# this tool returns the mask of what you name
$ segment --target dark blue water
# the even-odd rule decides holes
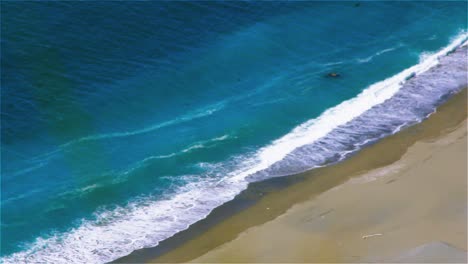
[[[467,2],[363,2],[358,6],[351,2],[1,2],[1,180],[2,202],[1,253],[5,262],[38,261],[65,262],[105,262],[127,254],[136,249],[154,245],[205,216],[214,208],[231,199],[251,181],[293,173],[339,160],[379,133],[359,127],[348,128],[346,135],[352,135],[351,130],[360,131],[360,137],[345,138],[334,129],[388,99],[398,90],[400,79],[390,85],[379,83],[384,95],[358,97],[362,91],[414,65],[422,65],[432,54],[451,43],[467,29]],[[428,105],[403,116],[381,131],[388,134],[396,128],[418,121],[433,110],[437,98],[428,95]],[[310,152],[297,152],[327,135],[327,142]],[[350,99],[354,104],[323,114],[326,110]],[[340,78],[326,78],[328,72],[340,72]],[[448,88],[440,94],[453,92]]]

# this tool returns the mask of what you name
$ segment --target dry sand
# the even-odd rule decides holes
[[[201,263],[240,262],[447,262],[466,262],[467,238],[467,146],[466,136],[467,88],[452,98],[425,121],[402,131],[360,151],[357,155],[335,165],[307,172],[304,179],[284,189],[268,193],[254,205],[215,225],[207,231],[176,248],[149,262],[178,262],[189,261]]]
[[[192,262],[338,262],[399,261],[466,262],[466,235],[467,205],[466,166],[467,154],[466,121],[458,129],[432,142],[420,142],[411,147],[400,160],[388,166],[370,171],[324,193],[313,199],[295,206],[286,213],[263,225],[249,229],[232,242],[227,243],[197,259]]]

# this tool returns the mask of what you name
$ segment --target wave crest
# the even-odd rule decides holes
[[[255,181],[274,176],[280,176],[322,165],[332,161],[340,160],[369,142],[376,140],[383,135],[394,133],[405,126],[419,121],[426,117],[443,101],[445,96],[461,89],[466,84],[466,44],[451,56],[444,57],[450,51],[466,42],[468,34],[464,33],[447,46],[418,64],[403,71],[394,76],[370,86],[356,97],[327,110],[317,118],[303,123],[281,138],[262,148],[251,157],[239,157],[233,160],[238,169],[228,172],[217,166],[210,168],[225,176],[221,181],[216,177],[208,178],[188,184],[178,190],[176,194],[164,200],[154,201],[150,199],[142,199],[110,211],[100,211],[96,213],[96,221],[83,221],[81,225],[63,234],[56,234],[48,238],[39,238],[26,250],[2,258],[3,263],[45,262],[56,263],[100,263],[107,262],[126,255],[137,249],[156,246],[160,242],[208,215],[213,209],[230,200],[247,187],[249,181]],[[194,150],[199,145],[194,145],[186,151]],[[413,73],[416,77],[406,80]],[[215,140],[224,140],[223,136]],[[439,64],[444,67],[433,67]],[[207,168],[208,164],[200,164]]]

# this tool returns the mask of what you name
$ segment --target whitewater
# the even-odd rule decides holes
[[[127,205],[110,210],[99,210],[95,212],[95,220],[83,219],[77,228],[73,228],[64,233],[59,232],[45,237],[39,237],[32,243],[25,246],[27,249],[2,258],[2,263],[105,263],[126,255],[137,249],[157,246],[159,242],[187,228],[192,224],[206,217],[215,208],[231,200],[239,193],[247,188],[249,183],[278,176],[285,176],[337,162],[356,152],[361,148],[385,136],[397,132],[403,128],[423,120],[451,95],[466,87],[466,54],[468,33],[462,32],[447,46],[435,53],[425,56],[419,63],[377,83],[372,84],[355,97],[326,110],[318,117],[310,120],[292,129],[289,133],[252,153],[234,157],[226,163],[234,164],[237,169],[226,171],[225,163],[210,164],[199,164],[208,167],[213,174],[225,176],[198,179],[192,175],[184,176],[193,180],[164,199],[155,201],[148,197],[144,197],[131,202]],[[185,152],[204,147],[209,143],[222,141],[228,139],[230,135],[221,135],[210,140],[196,143],[180,151]],[[110,134],[111,137],[120,137],[148,132],[159,128],[159,126],[136,131]],[[204,116],[206,112],[196,112],[195,117]],[[85,138],[84,140],[95,140],[102,136]]]

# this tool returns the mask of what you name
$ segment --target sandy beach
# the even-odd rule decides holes
[[[419,142],[412,146],[399,161],[388,166],[370,171],[291,209],[287,213],[264,225],[247,230],[234,240],[193,261],[198,263],[215,262],[364,262],[372,261],[437,262],[466,262],[466,208],[466,122],[463,122],[456,130],[433,141]]]
[[[376,263],[404,262],[467,263],[467,203],[468,1],[137,1],[92,1],[2,1],[0,12],[2,30],[0,168],[1,195],[0,264],[43,263]]]
[[[197,263],[242,262],[466,262],[467,238],[467,189],[466,88],[442,106],[426,120],[378,142],[345,161],[329,167],[307,172],[298,182],[278,191],[267,193],[254,205],[220,222],[181,245],[148,262],[172,262],[189,261]]]

